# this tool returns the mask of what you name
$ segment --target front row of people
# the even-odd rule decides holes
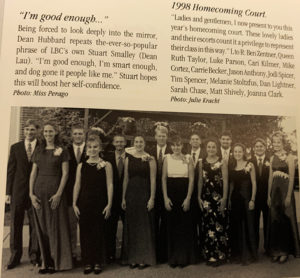
[[[218,150],[218,142],[214,139],[207,140],[204,156],[184,155],[182,151],[183,143],[180,137],[171,138],[171,153],[162,152],[162,147],[153,157],[145,151],[145,139],[141,136],[135,136],[132,149],[126,154],[120,150],[125,147],[126,142],[123,136],[115,136],[114,143],[116,150],[113,156],[107,160],[100,158],[101,144],[100,137],[94,134],[88,136],[86,143],[86,160],[78,161],[72,204],[76,216],[79,220],[81,253],[85,274],[92,272],[99,274],[104,264],[115,255],[115,242],[116,226],[120,215],[123,221],[122,263],[142,269],[157,262],[157,226],[156,203],[161,193],[165,209],[161,213],[160,225],[165,225],[166,235],[166,260],[171,267],[181,267],[196,263],[202,255],[210,266],[217,266],[227,262],[232,256],[232,261],[247,264],[257,259],[258,226],[255,208],[259,194],[267,194],[269,208],[268,229],[265,228],[265,249],[272,257],[272,261],[284,263],[290,254],[300,257],[299,240],[295,210],[295,202],[293,193],[294,173],[294,159],[284,150],[282,134],[276,133],[272,138],[274,153],[269,162],[258,155],[258,161],[246,161],[244,144],[234,144],[232,156],[220,157]],[[72,268],[72,248],[69,233],[67,203],[63,192],[67,181],[69,155],[57,142],[58,133],[53,124],[46,123],[43,130],[43,140],[38,149],[34,151],[31,159],[33,163],[30,179],[29,194],[33,207],[33,217],[42,259],[42,267],[38,272],[43,274]],[[267,193],[262,193],[256,188],[266,168],[270,174]],[[264,140],[258,139],[254,145],[265,144]],[[198,207],[202,211],[198,214],[194,212]],[[157,183],[157,175],[162,179]],[[197,229],[197,222],[202,226]]]

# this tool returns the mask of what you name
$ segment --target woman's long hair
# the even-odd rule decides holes
[[[51,122],[46,122],[43,124],[42,135],[41,141],[40,143],[40,147],[42,151],[45,151],[47,144],[47,143],[45,139],[43,134],[44,128],[44,127],[48,125],[52,127],[57,133],[54,138],[54,146],[57,147],[62,146],[59,134],[59,130],[55,123]]]
[[[243,153],[243,158],[246,162],[247,161],[246,152],[246,146],[244,144],[237,142],[239,143],[236,143],[234,144],[232,149],[233,151],[233,156],[234,160],[233,158],[232,168],[231,170],[235,169],[235,168],[237,165],[237,161],[234,157],[234,151],[235,147],[241,147],[243,151],[244,155]]]

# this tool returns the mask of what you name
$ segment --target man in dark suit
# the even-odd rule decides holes
[[[121,207],[122,195],[122,190],[124,174],[124,168],[126,156],[125,150],[126,142],[126,138],[122,134],[118,134],[114,135],[112,144],[115,148],[114,152],[106,155],[104,159],[111,163],[113,170],[113,199],[111,211],[111,215],[107,221],[107,254],[109,262],[113,262],[116,257],[116,238],[118,223],[120,217],[124,225],[124,212]]]
[[[268,183],[270,164],[269,158],[266,154],[266,143],[262,138],[257,138],[254,143],[254,156],[251,160],[255,168],[257,189],[255,203],[255,224],[256,234],[257,248],[259,245],[259,231],[260,217],[262,212],[263,220],[264,242],[264,248],[267,253],[267,245],[266,241],[267,235],[268,211],[267,199],[268,193]]]
[[[155,225],[156,247],[157,260],[159,263],[163,263],[167,261],[167,240],[166,221],[166,217],[162,187],[162,168],[164,156],[172,152],[171,148],[169,144],[167,144],[168,134],[168,129],[163,126],[158,126],[155,130],[155,135],[156,145],[149,151],[150,155],[154,157],[156,161],[157,165],[156,184],[155,211]]]
[[[78,164],[86,160],[85,143],[85,134],[83,126],[79,125],[73,125],[71,132],[72,144],[68,145],[68,150],[70,155],[69,166],[69,174],[65,189],[67,200],[68,208],[70,233],[71,241],[72,254],[73,260],[74,265],[77,265],[77,219],[74,212],[72,205],[73,195],[73,190],[75,182],[76,176],[76,172]]]
[[[31,158],[37,147],[38,143],[36,138],[39,127],[37,123],[33,120],[29,120],[25,123],[24,132],[25,140],[17,143],[11,146],[8,164],[7,173],[6,196],[6,203],[10,205],[11,212],[10,233],[10,244],[11,256],[6,269],[11,269],[19,265],[23,249],[22,238],[23,224],[25,211],[27,211],[29,222],[29,249],[28,251],[30,260],[33,265],[40,265],[40,254],[33,216],[31,202],[29,196],[29,179],[32,166]]]
[[[193,163],[195,172],[194,173],[194,188],[191,200],[192,200],[191,204],[191,208],[193,217],[193,222],[195,226],[195,231],[197,235],[199,246],[201,243],[201,211],[198,202],[198,189],[199,167],[199,160],[205,158],[205,151],[201,146],[201,139],[200,135],[196,133],[192,133],[190,137],[190,143],[189,141],[191,148],[190,153]]]
[[[219,151],[219,155],[222,159],[222,160],[226,162],[228,166],[228,169],[232,169],[232,168],[234,164],[234,160],[231,148],[232,140],[232,135],[230,131],[226,130],[222,132],[222,133],[219,140],[221,146]]]

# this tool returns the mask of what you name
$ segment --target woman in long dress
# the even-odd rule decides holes
[[[167,211],[167,229],[168,263],[171,267],[184,267],[190,264],[196,263],[197,245],[197,241],[195,225],[193,225],[192,216],[190,206],[194,183],[194,167],[191,157],[182,154],[182,143],[181,138],[175,136],[171,141],[172,154],[166,155],[163,164],[162,182],[165,207]]]
[[[233,154],[235,162],[234,168],[231,170],[230,187],[231,221],[230,219],[231,231],[232,258],[236,262],[245,265],[257,260],[256,236],[255,231],[255,216],[254,212],[256,191],[256,182],[254,165],[246,160],[245,156],[246,150],[243,144],[237,143],[233,149]]]
[[[300,253],[299,236],[296,217],[295,202],[293,187],[294,183],[295,167],[293,155],[287,153],[284,149],[284,137],[282,133],[278,132],[272,136],[272,141],[274,153],[270,161],[271,166],[270,168],[268,194],[268,204],[270,208],[270,213],[269,234],[268,238],[271,257],[273,262],[285,263],[288,259],[288,255],[292,254],[296,257],[300,257]]]
[[[86,152],[88,156],[88,160],[83,162],[78,165],[73,195],[73,207],[75,214],[79,220],[81,255],[84,266],[84,274],[89,274],[94,270],[94,274],[98,274],[102,271],[102,267],[106,262],[105,225],[105,221],[110,215],[113,194],[112,175],[112,167],[110,163],[103,160],[99,155],[101,148],[101,139],[96,135],[90,135],[87,140],[86,146]]]
[[[124,176],[122,198],[122,207],[125,211],[125,220],[123,234],[123,248],[122,260],[123,264],[129,264],[131,269],[136,267],[142,269],[149,265],[156,265],[154,219],[154,206],[156,183],[156,164],[154,158],[152,157],[144,151],[145,145],[145,139],[141,136],[136,136],[134,139],[134,145],[133,152],[127,156],[125,161]]]
[[[32,159],[33,163],[32,171],[30,177],[30,196],[34,210],[34,217],[40,250],[43,263],[42,267],[39,271],[40,274],[52,273],[58,270],[66,270],[72,268],[72,259],[71,246],[68,225],[68,219],[67,206],[64,194],[64,189],[68,176],[68,167],[69,153],[59,146],[58,133],[54,124],[50,123],[45,123],[43,130],[43,138],[41,146],[34,154]]]
[[[202,211],[202,231],[204,236],[203,249],[207,264],[213,266],[218,266],[226,262],[230,254],[229,249],[229,221],[227,209],[228,183],[228,167],[225,161],[222,161],[217,155],[217,141],[211,139],[207,141],[206,146],[207,157],[199,163],[199,171],[198,194],[199,205]]]

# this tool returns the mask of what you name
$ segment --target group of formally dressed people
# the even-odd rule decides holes
[[[11,146],[8,164],[6,201],[11,207],[11,226],[10,241],[11,257],[6,269],[11,269],[20,264],[22,253],[22,230],[25,211],[28,215],[30,232],[29,255],[32,264],[41,266],[39,273],[44,274],[73,268],[77,263],[77,228],[79,222],[81,256],[84,274],[101,272],[104,265],[116,260],[116,237],[119,219],[123,224],[121,264],[140,269],[159,263],[167,263],[172,267],[184,267],[204,259],[208,265],[215,267],[230,261],[246,265],[257,260],[258,256],[260,216],[263,215],[264,249],[273,262],[285,263],[289,255],[300,256],[300,248],[293,189],[295,172],[294,157],[284,149],[284,135],[278,131],[272,135],[272,156],[266,154],[267,145],[264,139],[258,137],[253,144],[253,155],[250,160],[246,158],[246,147],[241,143],[232,144],[232,134],[225,130],[219,138],[208,138],[204,145],[199,134],[192,133],[189,140],[190,149],[187,153],[183,152],[184,141],[178,135],[168,139],[168,129],[164,126],[157,126],[155,130],[155,146],[147,149],[145,138],[140,135],[134,136],[132,147],[127,148],[126,136],[116,133],[111,141],[115,150],[103,154],[102,142],[98,133],[93,130],[86,135],[83,127],[79,125],[73,126],[71,132],[72,143],[66,148],[60,144],[58,128],[51,122],[43,123],[42,140],[37,141],[38,123],[29,119],[24,126],[24,140]]]

